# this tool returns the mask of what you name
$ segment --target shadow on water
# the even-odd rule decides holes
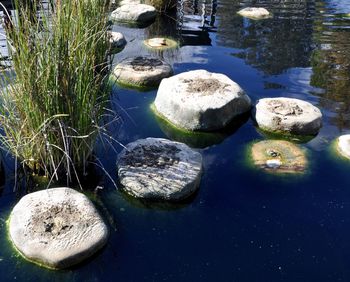
[[[224,129],[216,131],[210,132],[191,131],[180,129],[173,125],[158,114],[157,114],[153,108],[152,110],[156,118],[156,120],[160,128],[167,137],[172,140],[184,143],[193,148],[205,148],[222,143],[225,139],[232,135],[239,130],[239,128],[247,122],[250,116],[249,112],[233,119]],[[154,107],[152,104],[152,108]]]
[[[140,199],[132,196],[128,194],[120,188],[118,190],[124,200],[131,204],[133,206],[139,208],[154,210],[170,210],[168,211],[174,210],[178,210],[184,208],[186,208],[189,204],[193,202],[196,197],[198,193],[198,190],[189,197],[183,200],[179,201],[173,201],[175,202],[169,201],[154,200],[146,199]],[[118,183],[119,187],[122,185]]]

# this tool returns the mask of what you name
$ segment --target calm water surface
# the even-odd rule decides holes
[[[175,73],[198,69],[224,73],[241,85],[255,103],[258,98],[283,96],[303,99],[321,108],[324,118],[324,125],[318,136],[301,146],[307,150],[310,163],[309,171],[305,176],[289,177],[270,175],[253,169],[247,164],[246,151],[250,142],[264,139],[250,119],[224,132],[204,138],[190,138],[178,135],[155,118],[150,109],[157,91],[141,92],[114,87],[112,98],[115,109],[120,111],[123,121],[112,132],[113,136],[124,144],[144,137],[164,137],[185,141],[204,155],[204,173],[198,194],[188,203],[178,206],[156,206],[128,199],[108,182],[100,194],[98,204],[110,226],[111,234],[107,247],[91,260],[71,270],[55,272],[43,269],[24,260],[16,255],[7,239],[5,221],[19,197],[14,192],[13,160],[8,156],[3,155],[5,172],[1,179],[0,198],[0,281],[224,281],[291,281],[350,281],[350,164],[335,157],[329,145],[337,136],[350,132],[350,14],[350,0],[286,1],[248,1],[222,0],[204,1],[180,1],[177,14],[160,18],[146,29],[135,29],[115,25],[113,29],[124,33],[128,41],[127,48],[115,57],[115,63],[131,55],[147,54],[164,59],[173,65]],[[158,35],[173,37],[181,42],[181,48],[159,54],[143,48],[141,40]],[[258,5],[269,9],[275,14],[272,19],[253,21],[236,15],[236,10],[248,5]],[[116,180],[115,160],[122,147],[104,147],[100,144],[97,148],[100,157],[109,173]]]

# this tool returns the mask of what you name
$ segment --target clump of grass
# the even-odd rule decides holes
[[[0,90],[1,97],[0,106],[0,122],[3,132],[1,142],[14,156],[35,173],[55,179],[66,176],[69,181],[85,171],[92,156],[97,136],[104,134],[103,120],[106,115],[109,97],[108,74],[109,70],[108,55],[109,44],[107,32],[109,0],[56,0],[56,5],[52,8],[39,5],[27,5],[31,1],[14,0],[17,16],[6,30],[13,53],[12,60],[15,77],[7,77]]]

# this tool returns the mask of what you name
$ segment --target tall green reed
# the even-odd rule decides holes
[[[27,5],[31,1],[13,0],[18,14],[10,25],[6,27],[9,44],[13,52],[12,61],[15,77],[7,77],[0,90],[0,123],[3,133],[0,137],[3,146],[27,167],[35,173],[44,175],[56,180],[64,176],[70,181],[79,177],[85,170],[92,157],[94,145],[98,136],[104,134],[104,119],[108,113],[107,109],[109,97],[108,75],[109,69],[108,54],[109,44],[107,31],[109,0],[56,0],[56,4],[53,8],[41,6],[36,0],[37,5]]]

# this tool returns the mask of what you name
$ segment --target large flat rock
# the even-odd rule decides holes
[[[121,6],[115,10],[111,13],[111,19],[115,21],[125,22],[129,22],[144,23],[154,20],[157,14],[156,9],[152,6],[144,4],[140,4],[133,3],[129,4],[125,4]]]
[[[23,256],[29,260],[49,268],[60,269],[67,268],[81,262],[94,254],[106,244],[108,237],[108,228],[90,200],[83,194],[72,189],[63,187],[44,190],[26,195],[16,204],[11,213],[9,223],[9,232],[10,238],[17,249]]]
[[[113,72],[117,82],[123,85],[133,87],[140,87],[138,88],[147,87],[157,87],[162,79],[171,76],[173,73],[172,67],[167,63],[157,58],[138,56],[136,57],[126,58],[116,65]]]
[[[251,106],[251,101],[240,86],[225,75],[217,73],[212,73],[205,70],[195,70],[176,75],[161,81],[154,104],[156,111],[167,120],[178,127],[192,131],[211,131],[220,129],[226,126],[236,117],[250,110]]]
[[[138,140],[128,144],[118,157],[117,166],[118,177],[122,189],[129,194],[138,198],[154,200],[178,201],[188,197],[196,191],[200,182],[202,170],[202,157],[199,153],[191,149],[185,144],[160,138],[148,138]]]
[[[294,135],[316,135],[322,126],[322,115],[319,109],[306,101],[290,98],[279,97],[277,98],[264,98],[257,101],[255,113],[255,119],[257,124],[261,129],[278,133],[286,133]]]

